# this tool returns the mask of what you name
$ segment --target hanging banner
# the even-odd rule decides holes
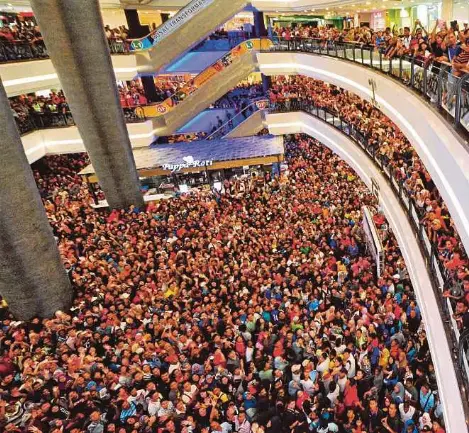
[[[131,41],[130,48],[131,51],[136,51],[148,49],[155,45],[168,36],[187,22],[215,0],[194,0],[178,12],[171,18],[161,25],[154,31],[144,38],[140,39],[135,39]]]

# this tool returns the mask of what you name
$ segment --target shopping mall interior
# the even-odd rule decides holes
[[[9,0],[0,0],[0,199],[0,433],[469,433],[469,62],[469,1],[463,0]]]

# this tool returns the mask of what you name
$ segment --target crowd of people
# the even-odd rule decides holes
[[[394,123],[378,109],[358,96],[329,84],[303,76],[279,76],[274,79],[270,97],[273,108],[286,105],[288,109],[300,109],[303,104],[323,108],[340,117],[364,135],[368,145],[372,147],[386,165],[390,167],[398,181],[403,182],[403,187],[414,200],[419,213],[420,220],[425,226],[428,238],[436,248],[447,281],[444,296],[449,297],[456,312],[455,318],[461,330],[469,329],[469,317],[466,313],[469,306],[469,265],[468,258],[448,210],[431,177],[409,141]]]
[[[64,126],[73,125],[74,123],[66,97],[63,90],[51,90],[47,95],[41,94],[30,93],[9,98],[11,109],[20,133],[24,133],[37,128]],[[147,105],[147,100],[142,86],[139,80],[123,83],[118,85],[118,91],[121,105],[124,111],[127,121],[134,111],[135,107]]]
[[[133,81],[118,84],[118,88],[120,103],[124,110],[127,108],[131,108],[139,106],[144,106],[148,103],[143,86],[140,80],[131,80]]]
[[[312,433],[444,432],[442,411],[424,326],[400,250],[381,213],[374,214],[386,249],[386,263],[381,275],[377,278],[373,261],[367,252],[361,224],[361,205],[376,209],[375,198],[347,165],[318,142],[296,135],[285,142],[286,169],[276,176],[225,179],[222,191],[204,191],[150,204],[145,208],[96,212],[90,208],[91,195],[87,185],[77,173],[89,162],[84,155],[50,156],[33,165],[36,181],[76,296],[71,309],[49,318],[20,322],[11,317],[4,302],[0,303],[0,430],[11,433],[230,433]]]
[[[73,119],[65,96],[62,90],[52,90],[46,95],[37,95],[33,93],[9,98],[11,109],[20,133],[25,133],[37,128],[59,126],[66,126],[73,123]]]
[[[318,39],[323,41],[354,42],[382,49],[386,58],[391,58],[395,56],[412,55],[423,61],[430,61],[451,63],[457,74],[463,74],[469,71],[469,29],[466,22],[461,28],[455,21],[448,26],[442,19],[436,21],[432,31],[427,31],[418,19],[413,28],[405,27],[399,29],[387,27],[384,31],[376,31],[366,26],[340,30],[334,27],[324,27],[298,26],[294,28],[286,27],[275,28],[272,35],[274,39],[281,38],[285,40],[300,40],[306,38]]]

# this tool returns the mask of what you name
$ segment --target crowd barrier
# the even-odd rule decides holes
[[[379,168],[388,180],[391,186],[406,212],[410,224],[420,245],[421,251],[426,261],[432,282],[432,289],[439,304],[440,310],[443,316],[447,335],[457,359],[457,372],[458,378],[464,385],[462,389],[469,400],[469,331],[461,333],[453,317],[455,307],[449,299],[443,296],[444,291],[451,288],[454,283],[453,279],[444,267],[438,256],[438,246],[428,236],[424,225],[421,221],[425,213],[416,205],[414,198],[409,194],[404,185],[404,181],[394,174],[400,170],[397,168],[393,168],[389,160],[378,152],[378,148],[369,144],[364,134],[354,126],[348,123],[332,111],[317,106],[310,101],[293,100],[283,102],[271,103],[269,109],[270,113],[278,113],[296,111],[302,111],[322,120],[349,137],[362,148],[369,157]]]
[[[275,38],[273,46],[263,52],[282,51],[303,52],[324,55],[361,64],[367,67],[383,72],[414,90],[430,102],[447,113],[456,128],[467,133],[469,129],[469,73],[459,77],[453,74],[450,64],[433,61],[408,55],[397,57],[387,58],[383,49],[379,49],[373,46],[350,42],[343,42],[310,38],[294,38],[289,40]]]

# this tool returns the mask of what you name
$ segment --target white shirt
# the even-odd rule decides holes
[[[347,376],[349,379],[355,377],[356,371],[356,362],[354,357],[350,354],[349,358],[346,363],[345,367],[347,371]]]
[[[401,420],[405,423],[407,421],[411,419],[412,419],[416,409],[412,406],[409,406],[409,410],[406,412],[405,413],[404,407],[404,403],[401,403],[399,406],[399,411]]]

